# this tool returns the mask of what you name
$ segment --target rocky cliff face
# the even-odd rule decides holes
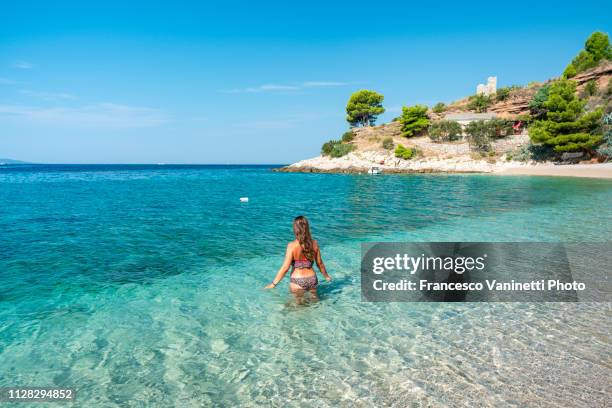
[[[596,67],[581,73],[570,79],[578,83],[578,87],[579,91],[583,89],[584,85],[591,80],[595,80],[597,84],[599,89],[605,89],[608,85],[609,82],[612,77],[612,61],[606,61]]]
[[[529,87],[520,89],[512,92],[510,96],[505,101],[497,102],[489,108],[489,111],[496,113],[499,117],[506,118],[511,118],[515,116],[527,114],[529,113],[529,104],[532,99],[541,85]]]

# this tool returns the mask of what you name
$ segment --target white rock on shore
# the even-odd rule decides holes
[[[320,156],[295,163],[289,166],[289,170],[310,169],[321,171],[337,171],[348,170],[365,172],[375,165],[384,171],[397,172],[481,172],[488,173],[502,170],[509,167],[523,167],[528,165],[524,163],[513,161],[499,161],[492,163],[484,159],[480,160],[475,160],[468,155],[456,156],[448,158],[428,158],[405,160],[397,158],[391,153],[385,153],[374,151],[352,152],[345,156],[338,158]]]
[[[375,151],[367,151],[365,152],[352,152],[343,157],[335,158],[319,156],[311,159],[303,160],[286,167],[283,171],[296,172],[304,171],[309,172],[366,172],[372,167],[379,167],[383,172],[398,173],[424,172],[469,173],[482,173],[512,175],[530,175],[601,178],[612,179],[612,163],[592,164],[557,165],[551,162],[538,163],[534,162],[529,163],[499,159],[494,162],[490,162],[485,159],[476,160],[467,155],[455,156],[446,158],[434,157],[408,160],[398,159],[391,153],[386,153]]]

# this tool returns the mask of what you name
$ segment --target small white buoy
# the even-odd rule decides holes
[[[249,202],[249,198],[247,197],[241,197],[240,200],[240,202]]]

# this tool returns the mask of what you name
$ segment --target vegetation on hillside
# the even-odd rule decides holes
[[[480,120],[470,122],[465,128],[466,137],[471,149],[480,152],[487,152],[491,151],[491,144],[492,128],[488,125],[486,121]]]
[[[599,122],[603,112],[601,108],[585,113],[585,105],[586,101],[576,96],[576,82],[569,80],[563,79],[550,84],[546,100],[542,104],[542,108],[546,111],[542,118],[535,121],[529,128],[529,132],[532,142],[548,146],[558,153],[564,152],[589,151],[593,149],[602,142],[602,136],[599,132],[600,126]]]
[[[472,150],[485,154],[493,154],[493,140],[511,136],[515,133],[514,127],[520,121],[523,126],[529,126],[530,144],[507,154],[515,160],[548,160],[564,152],[584,152],[612,158],[612,117],[608,114],[602,122],[603,112],[610,112],[610,101],[612,97],[612,80],[603,86],[599,71],[587,82],[581,81],[580,94],[577,96],[577,83],[567,79],[612,57],[608,35],[597,31],[587,39],[584,49],[569,64],[563,79],[542,83],[533,83],[524,88],[516,85],[498,88],[495,94],[488,96],[481,93],[448,105],[441,102],[435,104],[430,110],[437,115],[428,116],[428,107],[424,105],[404,106],[401,115],[393,120],[399,122],[402,135],[406,137],[428,135],[432,141],[443,143],[461,140],[464,135]],[[372,126],[385,110],[382,104],[385,96],[370,90],[359,90],[351,95],[346,107],[347,119],[351,126]],[[455,112],[468,110],[480,113],[489,111],[493,104],[498,104],[494,110],[505,118],[470,122],[464,129],[458,122],[446,120],[433,120],[447,111]],[[321,154],[332,157],[341,157],[356,149],[358,143],[354,141],[356,134],[352,129],[343,134],[340,140],[331,140],[322,145]],[[414,157],[415,150],[397,144],[383,132],[382,137],[377,135],[359,143],[371,146],[373,141],[384,150],[393,151],[398,158],[407,159]],[[529,97],[528,113],[506,115],[513,112],[525,112]]]
[[[532,160],[537,161],[545,161],[551,159],[551,152],[549,148],[543,145],[536,145],[530,142],[526,145],[523,145],[518,149],[512,152],[508,152],[506,155],[507,160],[511,160],[523,162],[527,162]]]
[[[474,111],[478,113],[482,113],[487,111],[488,107],[493,103],[493,98],[483,94],[479,94],[470,96],[468,105],[468,109]]]
[[[600,61],[612,59],[612,48],[607,34],[602,32],[595,32],[585,41],[585,46],[566,68],[563,74],[564,78],[568,79],[573,77],[579,73],[598,65]]]
[[[461,126],[458,122],[449,120],[442,120],[431,123],[428,129],[428,134],[431,140],[435,142],[448,142],[455,141],[461,139],[462,135],[462,130]]]
[[[498,139],[510,136],[514,134],[514,130],[513,126],[514,122],[513,120],[508,120],[496,118],[486,122],[486,126],[488,130],[490,137]]]
[[[328,156],[334,158],[341,157],[347,154],[355,149],[355,146],[352,144],[344,143],[340,140],[331,140],[325,143],[324,143],[321,149],[321,154],[324,156]]]
[[[411,148],[407,148],[401,144],[399,144],[395,150],[395,156],[402,159],[407,160],[408,160],[414,157],[416,152],[415,149]]]
[[[430,120],[427,114],[428,107],[424,105],[417,105],[409,107],[403,106],[401,116],[399,117],[399,121],[402,125],[401,129],[404,136],[411,137],[418,135],[424,131],[430,125]]]
[[[323,156],[327,156],[335,158],[343,156],[356,149],[356,145],[349,143],[354,140],[354,134],[352,130],[344,132],[340,140],[331,140],[323,144],[321,148],[321,153]]]
[[[612,113],[609,113],[603,117],[603,126],[605,131],[603,135],[603,142],[597,151],[598,153],[606,158],[606,161],[612,160]]]
[[[342,138],[341,137],[342,142],[348,143],[354,140],[354,134],[352,130],[350,130],[343,133]]]
[[[538,89],[538,90],[530,102],[528,106],[530,111],[530,114],[533,119],[541,119],[546,113],[546,109],[543,104],[547,101],[550,88],[550,84],[547,84]]]
[[[386,111],[385,110],[382,105],[384,98],[384,96],[374,91],[368,90],[359,90],[351,95],[346,107],[346,111],[347,115],[346,119],[351,126],[369,126],[374,125],[378,116]]]
[[[394,146],[394,143],[392,137],[387,137],[382,140],[382,145],[383,149],[388,150],[392,150]]]
[[[438,102],[432,107],[432,111],[435,113],[440,114],[446,111],[447,107],[443,102]]]
[[[511,86],[498,88],[495,94],[495,101],[497,102],[501,102],[505,101],[511,96],[512,92],[521,88],[521,87],[517,85],[513,85]]]
[[[590,80],[592,81],[587,82],[583,90],[583,97],[587,98],[593,96],[597,93],[598,89],[597,82],[594,80]]]

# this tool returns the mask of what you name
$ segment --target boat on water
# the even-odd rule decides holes
[[[382,173],[382,171],[379,167],[373,166],[368,170],[368,174],[374,175]]]

